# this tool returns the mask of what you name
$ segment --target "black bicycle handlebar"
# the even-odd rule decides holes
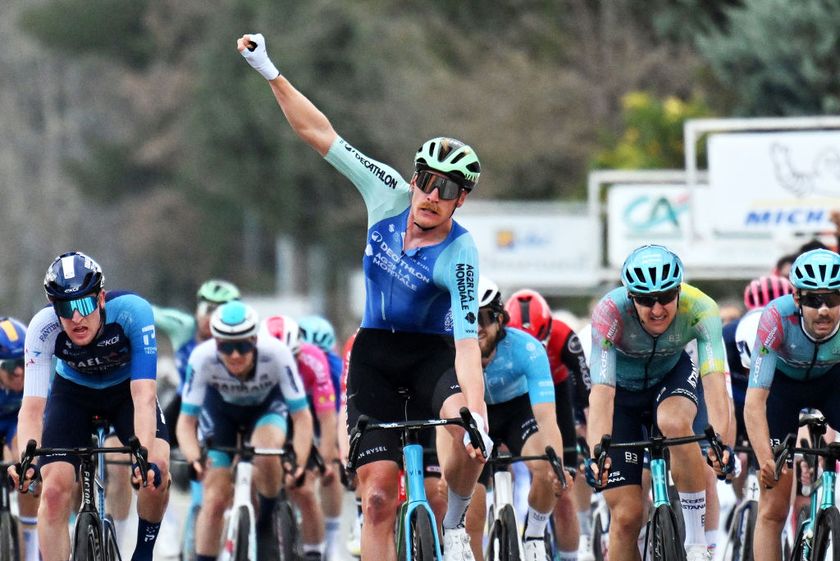
[[[790,433],[786,437],[782,443],[773,447],[772,449],[775,461],[774,472],[774,477],[777,482],[783,467],[787,460],[796,454],[800,454],[807,458],[809,456],[813,457],[818,456],[826,458],[830,461],[840,461],[840,443],[833,442],[826,445],[823,440],[823,446],[818,448],[813,448],[809,446],[803,447],[796,447],[796,434]]]

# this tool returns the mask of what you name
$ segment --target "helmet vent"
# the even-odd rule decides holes
[[[662,275],[663,280],[669,277],[671,269],[671,263],[667,263],[663,266]]]
[[[451,163],[454,164],[461,160],[465,155],[465,153],[464,152],[460,152],[452,159]]]
[[[658,281],[657,274],[657,268],[653,267],[649,267],[648,269],[649,275],[650,280],[652,284],[656,285]]]

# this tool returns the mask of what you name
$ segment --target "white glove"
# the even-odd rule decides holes
[[[485,431],[485,422],[482,416],[476,412],[470,411],[471,414],[475,421],[485,447],[488,458],[493,449],[493,442],[489,435]],[[463,441],[465,447],[471,443],[469,433],[465,432]]]
[[[280,73],[268,56],[266,48],[266,43],[263,35],[259,33],[250,34],[250,40],[257,45],[253,51],[249,48],[244,49],[241,53],[248,63],[256,70],[267,80],[272,80],[280,75]]]
[[[733,474],[733,478],[736,478],[740,476],[742,469],[742,463],[738,455],[735,455],[734,467]]]

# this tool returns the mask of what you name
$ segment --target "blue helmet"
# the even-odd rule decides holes
[[[683,265],[679,257],[664,246],[651,244],[639,247],[628,256],[623,265],[621,273],[621,280],[623,284],[631,293],[641,294],[662,292],[678,287],[683,281]]]
[[[58,300],[72,300],[93,293],[97,293],[104,288],[104,276],[98,263],[88,256],[80,252],[67,252],[55,258],[46,273],[44,280],[44,286],[47,298],[51,301]]]
[[[794,287],[800,290],[817,290],[821,289],[836,290],[840,289],[840,255],[832,251],[824,249],[816,249],[804,253],[795,260],[790,271],[789,278]]]
[[[23,357],[24,353],[24,346],[26,333],[26,329],[23,323],[16,319],[9,317],[0,317],[0,359],[18,359]]]
[[[317,346],[325,352],[333,352],[336,342],[336,336],[335,331],[331,323],[326,319],[320,316],[312,315],[300,318],[299,323],[300,336],[303,341]]]

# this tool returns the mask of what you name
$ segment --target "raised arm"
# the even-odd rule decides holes
[[[262,74],[268,81],[277,102],[289,123],[298,136],[324,157],[338,136],[328,119],[311,101],[295,88],[276,68],[268,57],[265,40],[261,34],[245,34],[237,40],[237,49],[253,68]]]

